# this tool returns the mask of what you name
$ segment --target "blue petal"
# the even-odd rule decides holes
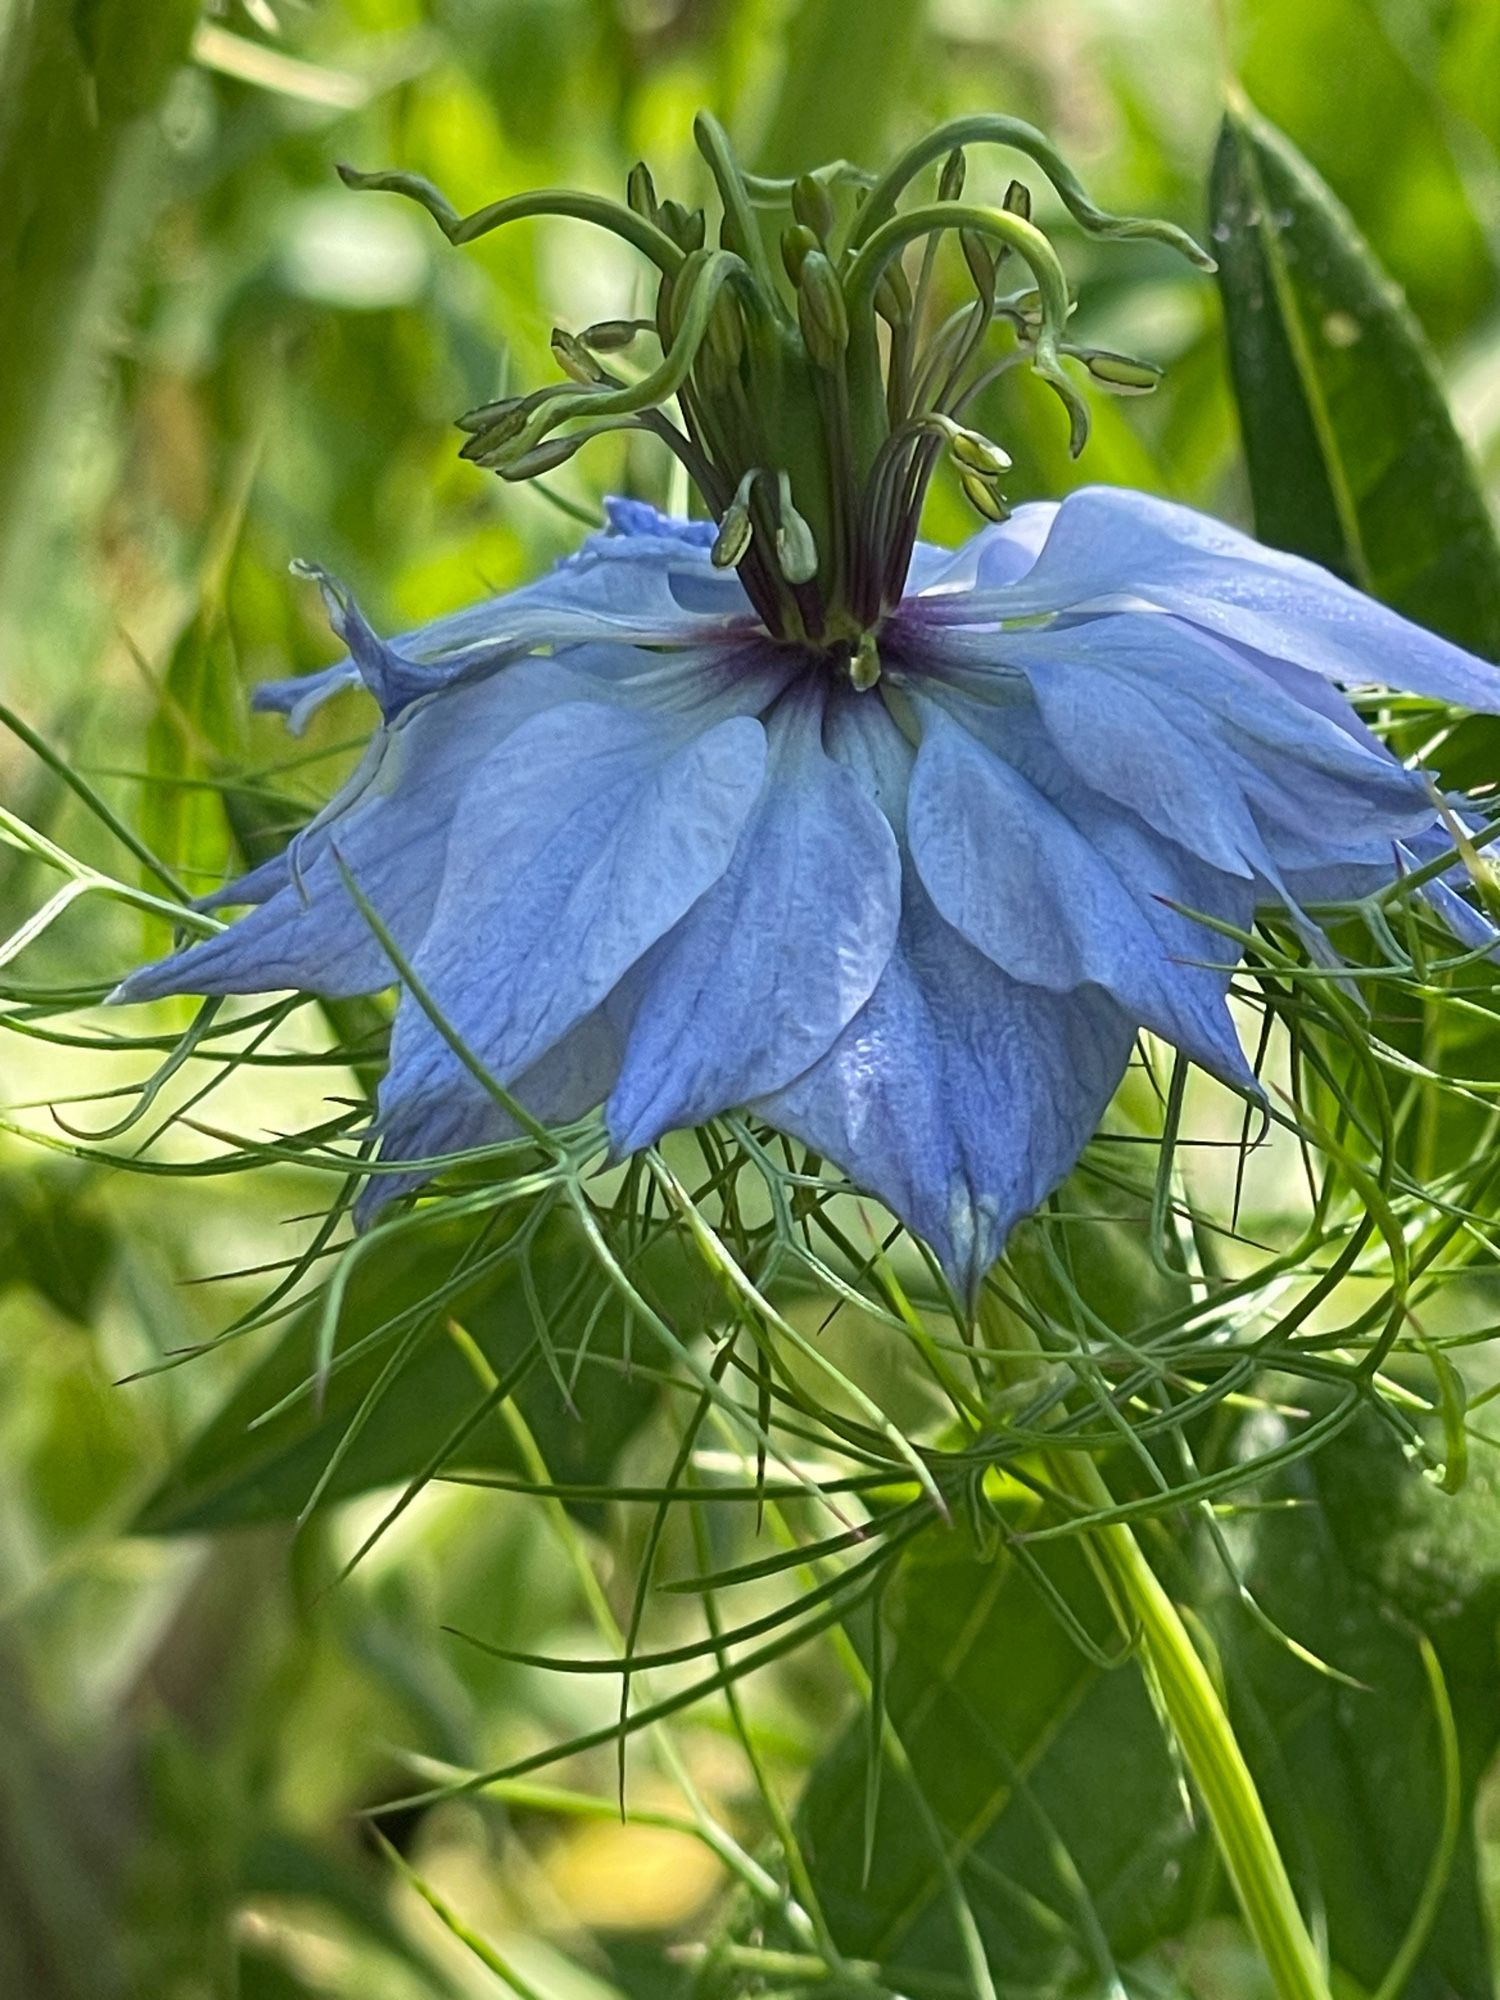
[[[1166,501],[1121,488],[1094,487],[1071,494],[1060,506],[1051,533],[1033,568],[1015,585],[939,600],[919,599],[922,617],[981,624],[1062,611],[1145,602],[1186,618],[1210,632],[1300,664],[1340,683],[1383,685],[1486,712],[1500,712],[1500,671],[1388,609],[1304,559],[1267,548],[1217,521]]]
[[[525,661],[484,683],[452,690],[440,699],[406,711],[393,728],[377,731],[356,773],[284,854],[219,893],[215,902],[265,900],[224,931],[129,977],[110,998],[123,1003],[175,993],[256,993],[295,989],[336,996],[377,991],[393,982],[390,960],[344,885],[340,858],[406,953],[414,950],[425,930],[441,879],[454,808],[468,777],[510,730],[587,683],[576,681],[553,661]]]
[[[694,734],[673,723],[618,707],[571,702],[533,718],[487,757],[472,777],[455,816],[443,883],[412,968],[450,1026],[496,1079],[507,1087],[608,996],[613,987],[722,875],[763,785],[766,733],[752,716],[732,716]],[[399,1013],[390,1052],[392,1098],[431,1096],[465,1073],[459,1060],[426,1016],[409,1002]]]
[[[387,717],[422,695],[483,674],[541,645],[553,650],[603,641],[657,647],[700,646],[741,629],[751,632],[757,622],[735,572],[713,568],[698,523],[675,522],[648,509],[653,529],[595,535],[538,581],[416,628],[388,643],[376,639],[341,588],[314,565],[300,566],[320,581],[340,634],[350,644],[352,657],[314,675],[264,683],[252,697],[254,707],[287,712],[296,731],[329,696],[363,681],[375,692]]]
[[[625,1153],[652,1142],[666,1129],[691,1124],[783,1085],[822,1055],[874,989],[892,949],[900,907],[900,860],[890,826],[847,769],[828,758],[821,744],[824,692],[810,681],[784,695],[767,720],[769,755],[766,787],[724,875],[655,949],[646,964],[624,1066],[607,1111],[616,1150]]]
[[[288,850],[283,850],[245,873],[228,881],[218,889],[198,899],[195,906],[206,911],[230,905],[262,904],[291,881],[291,868]]]
[[[912,856],[940,915],[1004,972],[1028,985],[1062,993],[1093,984],[1110,993],[1125,1013],[1218,1074],[1244,1087],[1254,1086],[1225,1004],[1222,972],[1171,958],[1156,919],[1154,900],[1170,877],[1158,844],[1118,819],[1103,837],[1088,838],[1060,807],[933,703],[922,701],[923,738],[911,782],[908,827]],[[1197,956],[1210,958],[1212,933],[1200,927]]]
[[[449,1080],[439,1092],[413,1095],[402,1090],[400,1075],[390,1073],[381,1084],[377,1127],[384,1161],[429,1160],[517,1138],[521,1129],[496,1099],[466,1072]],[[510,1094],[540,1123],[557,1126],[580,1118],[603,1103],[620,1068],[621,1034],[603,1008],[583,1019],[516,1082]],[[371,1175],[355,1206],[355,1222],[362,1228],[389,1202],[423,1184],[438,1169],[426,1166],[408,1172]]]
[[[1049,535],[1058,510],[1058,502],[1030,502],[1019,507],[1007,520],[981,528],[956,550],[918,543],[906,581],[906,598],[916,600],[918,609],[929,601],[968,591],[995,589],[1016,583],[1032,569]]]
[[[1136,811],[1151,824],[1231,873],[1259,872],[1274,883],[1280,871],[1370,855],[1432,823],[1433,806],[1423,777],[1406,770],[1362,727],[1339,695],[1319,681],[1315,703],[1298,698],[1309,678],[1288,667],[1273,675],[1246,653],[1170,617],[1153,614],[1105,615],[1040,631],[928,635],[926,653],[963,683],[982,690],[987,670],[1007,701],[1016,672],[1028,678],[1055,741],[1083,781]]]
[[[1238,784],[1194,738],[1172,709],[1143,695],[1135,685],[1104,673],[1080,673],[1044,657],[1031,659],[1027,675],[1044,724],[1078,786],[1134,812],[1151,828],[1224,872],[1248,879],[1266,864],[1265,842]]]
[[[618,536],[667,540],[705,552],[711,549],[718,533],[718,525],[712,520],[695,520],[667,514],[646,502],[629,497],[607,496],[602,503],[609,530]]]
[[[912,870],[907,870],[898,942],[873,996],[825,1056],[801,1077],[752,1108],[844,1169],[930,1243],[955,1287],[971,1299],[1014,1223],[1037,1206],[1074,1164],[1124,1073],[1135,1031],[1132,1021],[1095,986],[1057,995],[1011,979],[940,918]],[[865,779],[886,780],[905,750],[890,719],[864,696],[839,702],[829,747]]]
[[[386,643],[375,634],[342,582],[314,563],[298,561],[292,565],[293,572],[318,582],[332,630],[349,647],[351,665],[388,720],[433,687],[432,667],[404,656],[397,646]],[[277,705],[261,699],[255,704],[260,707]],[[281,690],[289,683],[269,683]],[[294,713],[292,725],[295,733],[298,719]]]

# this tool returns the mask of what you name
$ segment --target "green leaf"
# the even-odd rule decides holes
[[[1443,343],[1470,330],[1495,303],[1495,262],[1450,139],[1454,122],[1396,44],[1374,0],[1236,0],[1230,51],[1237,76],[1253,102],[1301,151],[1353,212],[1381,262],[1392,272],[1435,339]],[[1411,9],[1429,46],[1461,9]],[[1487,52],[1477,37],[1470,46],[1477,61]]]
[[[90,1176],[70,1168],[30,1167],[24,1172],[0,1175],[0,1296],[10,1284],[29,1283],[58,1313],[84,1327],[90,1324],[104,1282],[115,1259],[115,1240],[108,1223],[90,1201]]]
[[[415,1478],[485,1397],[471,1366],[445,1329],[448,1318],[458,1319],[502,1378],[533,1340],[534,1326],[520,1259],[514,1256],[450,1294],[443,1291],[474,1246],[474,1225],[438,1215],[429,1226],[378,1243],[357,1263],[339,1319],[339,1352],[395,1321],[391,1334],[330,1374],[321,1406],[309,1390],[265,1422],[250,1428],[314,1373],[320,1306],[315,1302],[294,1316],[270,1353],[253,1368],[143,1507],[134,1525],[136,1533],[173,1534],[292,1519],[303,1511],[352,1422],[361,1424],[322,1496],[328,1501]],[[558,1483],[590,1484],[605,1478],[620,1446],[643,1419],[656,1394],[648,1381],[603,1363],[580,1370],[572,1411],[549,1368],[538,1362],[517,1392],[517,1400]],[[531,1248],[529,1274],[564,1374],[600,1288],[590,1284],[561,1310],[588,1255],[575,1226],[554,1217]],[[519,1471],[523,1468],[502,1416],[492,1413],[465,1439],[446,1469]],[[589,1337],[592,1356],[619,1356],[622,1343],[620,1314],[607,1309]],[[360,1415],[394,1349],[415,1328],[415,1349],[377,1402]]]
[[[1258,531],[1264,540],[1322,563],[1416,620],[1488,657],[1500,656],[1500,542],[1446,404],[1425,339],[1409,309],[1336,199],[1284,137],[1248,108],[1235,106],[1225,117],[1212,174],[1212,227]]]
[[[1283,1489],[1301,1508],[1262,1515],[1248,1582],[1263,1610],[1296,1640],[1361,1688],[1320,1676],[1264,1631],[1241,1621],[1228,1651],[1245,1737],[1288,1863],[1325,1912],[1333,1961],[1367,1992],[1380,1988],[1412,1924],[1442,1841],[1445,1806],[1459,1808],[1459,1831],[1432,1920],[1399,1995],[1404,2000],[1483,2000],[1495,1991],[1477,1878],[1473,1817],[1475,1791],[1500,1739],[1496,1618],[1500,1611],[1500,1478],[1486,1453],[1460,1493],[1448,1496],[1415,1472],[1386,1427],[1371,1416],[1292,1469]],[[1439,1711],[1450,1706],[1461,1779],[1456,1800],[1445,1801]],[[1437,1699],[1421,1654],[1424,1638],[1441,1673],[1443,1698]]]
[[[819,1897],[841,1951],[879,1962],[900,1989],[963,1974],[965,1957],[942,1857],[946,1853],[971,1911],[998,1991],[1105,1991],[1114,1961],[1135,1956],[1185,1924],[1194,1903],[1200,1850],[1182,1808],[1176,1772],[1137,1666],[1127,1659],[1108,1671],[1081,1647],[1025,1567],[1010,1557],[982,1560],[964,1535],[931,1532],[902,1581],[896,1637],[888,1668],[886,1710],[911,1766],[909,1776],[888,1765],[882,1774],[870,1872],[863,1878],[868,1729],[861,1720],[814,1769],[799,1822]],[[1055,1543],[1042,1552],[1041,1573],[1098,1647],[1115,1644],[1110,1614],[1081,1549]]]

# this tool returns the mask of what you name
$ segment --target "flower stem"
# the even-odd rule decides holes
[[[1253,1779],[1208,1670],[1176,1608],[1145,1557],[1127,1522],[1103,1522],[1086,1530],[1120,1597],[1122,1618],[1141,1645],[1191,1776],[1206,1808],[1219,1850],[1246,1922],[1267,1964],[1278,2000],[1330,2000],[1323,1964],[1305,1925]],[[1096,1463],[1083,1452],[1059,1450],[1048,1455],[1053,1483],[1092,1511],[1112,1509],[1116,1503]]]

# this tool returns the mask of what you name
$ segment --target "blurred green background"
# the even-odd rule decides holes
[[[660,190],[701,199],[706,178],[689,142],[692,112],[707,104],[768,172],[846,155],[866,165],[944,116],[1001,108],[1045,127],[1103,202],[1201,230],[1226,77],[1231,73],[1322,173],[1403,287],[1438,353],[1453,408],[1493,499],[1500,495],[1500,5],[1495,0],[242,0],[197,20],[169,5],[0,0],[0,343],[12,398],[0,414],[3,699],[59,746],[191,887],[212,886],[234,857],[324,796],[349,759],[353,723],[326,711],[301,744],[245,708],[255,681],[335,656],[313,588],[286,573],[303,556],[341,575],[374,623],[394,631],[518,580],[571,546],[603,491],[667,499],[669,470],[651,446],[612,438],[548,482],[509,489],[459,464],[453,415],[509,386],[550,378],[554,323],[574,327],[639,309],[641,274],[568,224],[528,225],[451,251],[416,209],[335,181],[333,164],[402,165],[433,177],[460,207],[543,183],[619,192],[635,159],[650,159]],[[161,1482],[276,1334],[261,1332],[124,1388],[118,1380],[206,1340],[263,1296],[264,1270],[307,1243],[327,1188],[294,1168],[239,1178],[153,1181],[11,1143],[0,1152],[0,1992],[17,2000],[408,2000],[506,1989],[395,1874],[354,1815],[411,1786],[424,1758],[491,1765],[609,1717],[614,1683],[552,1677],[487,1659],[440,1629],[452,1625],[552,1653],[599,1646],[569,1552],[583,1535],[617,1616],[628,1606],[640,1512],[613,1510],[565,1532],[546,1507],[464,1487],[430,1487],[348,1579],[331,1586],[389,1500],[388,1486],[294,1527],[319,1457],[267,1450],[229,1500],[216,1483],[219,1454],[269,1398],[248,1389],[167,1503]],[[548,1801],[460,1803],[386,1824],[422,1875],[547,2000],[668,1995],[685,1976],[673,1948],[715,1934],[727,1876],[704,1842],[674,1827],[581,1816]],[[1051,398],[1014,378],[988,424],[1016,461],[1012,498],[1119,480],[1249,521],[1216,287],[1163,252],[1059,235],[1081,295],[1078,334],[1166,365],[1148,402],[1096,400],[1096,427],[1076,466]],[[748,1698],[775,1785],[792,1793],[845,1711],[838,1673],[810,1654],[755,1685]],[[162,946],[162,921],[81,904],[23,962],[37,988],[97,982]],[[720,1711],[696,1712],[677,1727],[677,1751],[703,1796],[749,1847],[767,1834],[766,1806]],[[5,1038],[5,1101],[45,1106],[92,1134],[109,1122],[61,1101],[120,1080],[90,1051],[43,1039]],[[236,1130],[292,1130],[337,1087],[318,1069],[241,1071],[212,1099],[209,1121]],[[47,765],[0,732],[0,794],[14,810],[87,856],[99,830]],[[657,1464],[670,1431],[648,1394],[613,1408],[594,1455]],[[1193,1992],[1255,1996],[1258,1977],[1231,1936],[1194,1945]],[[0,934],[49,888],[24,855],[0,851]],[[657,1756],[634,1766],[631,1803],[683,1815],[682,1793]],[[612,1755],[541,1774],[608,1801]],[[970,528],[955,493],[940,482],[931,532],[956,539]],[[1481,1852],[1492,1910],[1500,1909],[1500,1795]],[[411,1458],[398,1434],[371,1455],[363,1484]],[[998,197],[1012,168],[977,156],[973,182]],[[55,1140],[64,1128],[41,1108],[22,1115]]]

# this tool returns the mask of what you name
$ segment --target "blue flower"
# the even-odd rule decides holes
[[[344,883],[355,880],[458,1038],[539,1120],[568,1121],[601,1105],[618,1155],[737,1106],[804,1142],[878,1197],[930,1244],[957,1288],[971,1295],[1017,1220],[1036,1208],[1079,1158],[1145,1028],[1236,1089],[1255,1090],[1225,999],[1238,948],[1218,925],[1243,932],[1258,904],[1282,907],[1323,948],[1305,908],[1369,893],[1451,844],[1431,782],[1389,755],[1340,690],[1371,685],[1500,713],[1500,673],[1304,562],[1183,508],[1125,490],[1092,487],[984,529],[955,553],[917,544],[902,593],[879,623],[877,659],[769,634],[735,570],[714,564],[715,529],[614,501],[608,530],[539,582],[384,644],[330,580],[323,583],[350,657],[324,674],[262,689],[259,700],[299,721],[341,687],[364,685],[382,716],[355,776],[286,851],[212,899],[252,907],[222,932],[128,978],[116,998],[302,990],[344,996],[390,986],[392,964]],[[410,994],[400,997],[377,1119],[385,1159],[422,1161],[505,1137],[505,1118]],[[1450,882],[1433,899],[1469,946],[1493,934]],[[375,1179],[364,1211],[424,1174]]]

